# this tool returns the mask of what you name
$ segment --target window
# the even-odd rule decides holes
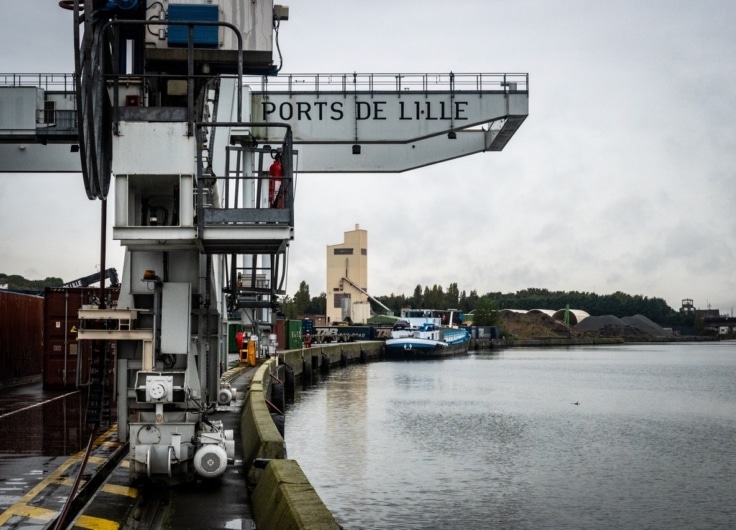
[[[350,299],[351,297],[349,293],[339,293],[338,295],[336,292],[333,296],[333,308],[342,308],[345,300],[348,308],[350,304]]]
[[[353,249],[351,248],[335,248],[334,251],[334,255],[352,255],[353,253]]]

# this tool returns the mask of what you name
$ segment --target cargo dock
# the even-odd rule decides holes
[[[134,481],[130,478],[128,444],[118,441],[116,424],[101,432],[93,432],[84,425],[85,395],[83,391],[44,390],[41,381],[0,388],[0,426],[7,432],[18,433],[2,442],[0,513],[0,528],[133,528],[335,528],[339,527],[295,462],[286,458],[286,445],[272,416],[272,404],[280,399],[289,400],[296,388],[314,384],[332,368],[381,359],[381,343],[367,341],[280,352],[277,358],[259,360],[257,366],[241,365],[238,356],[230,356],[230,367],[223,375],[236,390],[235,400],[228,406],[219,406],[212,417],[221,421],[235,433],[235,457],[222,476],[214,480],[195,480],[188,484],[164,487],[154,481]],[[273,390],[283,391],[283,398],[270,395]],[[66,509],[67,521],[56,527]],[[84,461],[88,443],[92,451]],[[295,527],[285,521],[298,521]],[[283,387],[273,383],[283,381]]]

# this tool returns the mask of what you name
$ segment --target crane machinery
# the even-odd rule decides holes
[[[118,274],[116,268],[108,268],[103,272],[99,272],[64,283],[61,287],[67,288],[86,287],[102,280],[103,277],[108,280],[109,280],[112,285],[118,285]]]
[[[244,324],[259,341],[264,355],[275,351],[275,311],[285,288],[289,243],[294,237],[295,184],[298,172],[399,172],[479,152],[502,150],[529,113],[527,74],[282,74],[274,58],[281,24],[289,19],[289,8],[264,0],[61,0],[60,5],[72,13],[76,51],[74,76],[12,77],[0,89],[0,171],[81,171],[87,197],[105,203],[114,189],[113,237],[126,249],[117,307],[82,307],[78,340],[115,342],[118,436],[129,443],[131,476],[177,481],[222,475],[233,452],[233,435],[208,416],[217,404],[229,321]],[[13,101],[18,113],[2,112]]]

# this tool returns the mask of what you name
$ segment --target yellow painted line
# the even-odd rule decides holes
[[[133,498],[137,497],[138,493],[137,488],[130,487],[121,485],[109,484],[105,484],[102,489],[102,491],[113,494],[117,495],[126,496]]]
[[[124,460],[120,462],[119,467],[128,468],[130,467],[130,461],[127,459]]]
[[[59,513],[55,510],[51,510],[44,508],[36,507],[23,503],[16,503],[0,515],[0,525],[4,525],[11,517],[18,516],[35,519],[47,522],[52,521]]]
[[[57,468],[43,480],[24,494],[18,502],[0,514],[0,526],[7,522],[12,516],[21,516],[49,521],[58,515],[59,511],[30,506],[30,502],[42,491],[49,485],[54,484],[70,485],[74,483],[66,475],[67,469],[84,458],[85,449],[71,456],[71,457]],[[101,435],[93,442],[93,446],[98,446],[106,441],[113,431],[117,431],[117,425]],[[103,462],[107,460],[94,457]]]
[[[68,477],[65,477],[52,481],[56,484],[65,485],[63,486],[73,487],[75,480],[74,478]],[[80,482],[80,486],[84,485],[87,482],[83,478]]]
[[[93,530],[116,530],[121,527],[117,522],[105,519],[83,515],[81,515],[74,523],[74,527],[75,527]]]

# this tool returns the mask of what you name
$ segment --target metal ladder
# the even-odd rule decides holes
[[[108,382],[107,372],[108,360],[108,344],[106,341],[101,348],[93,347],[92,354],[90,360],[90,366],[86,414],[85,419],[88,426],[109,428],[111,420],[110,389]]]

